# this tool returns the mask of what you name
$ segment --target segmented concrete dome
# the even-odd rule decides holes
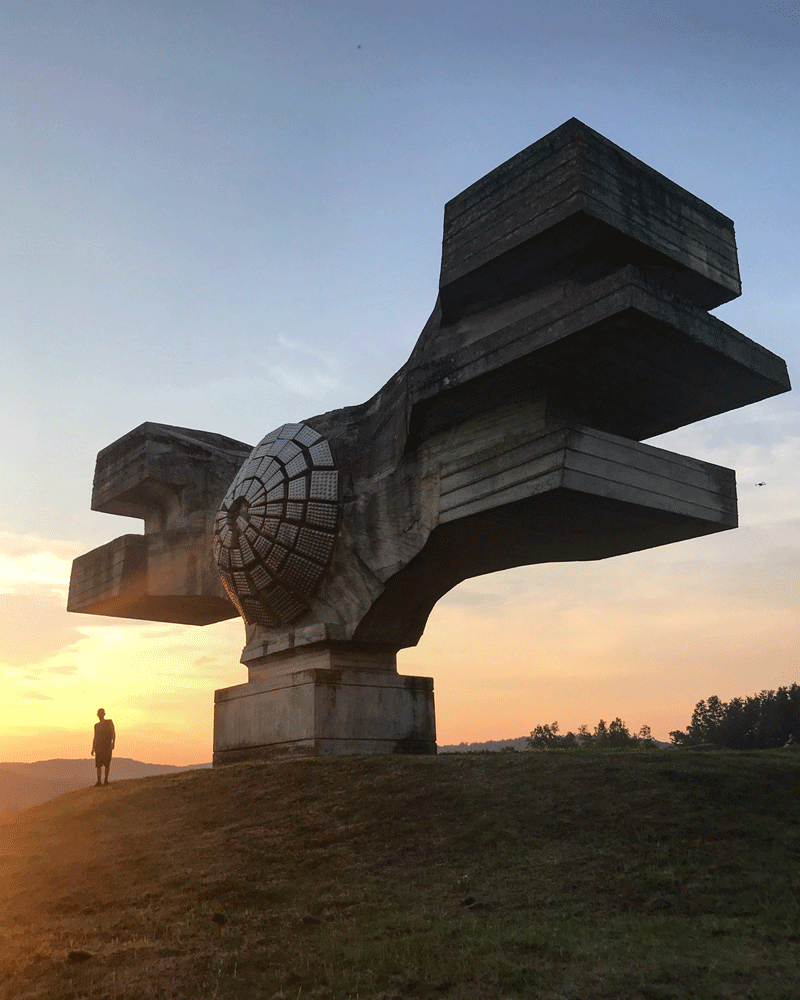
[[[286,424],[266,435],[245,461],[231,485],[215,518],[215,556],[226,590],[247,623],[276,627],[294,622],[308,610],[308,602],[322,581],[331,559],[338,525],[338,477],[328,441],[306,424]]]

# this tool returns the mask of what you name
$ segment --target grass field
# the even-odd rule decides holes
[[[789,749],[757,752],[506,753],[420,757],[388,756],[286,760],[142,779],[71,793],[0,823],[3,910],[0,919],[0,996],[5,1000],[149,1000],[153,998],[393,998],[526,998],[590,1000],[798,999],[800,992],[800,751]]]

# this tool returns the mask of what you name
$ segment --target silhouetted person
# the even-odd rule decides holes
[[[97,712],[99,722],[94,725],[94,738],[91,752],[95,757],[95,764],[97,771],[97,778],[96,787],[102,784],[109,785],[108,775],[112,753],[115,745],[115,729],[112,719],[105,719],[105,710],[101,708]],[[101,781],[101,768],[105,768],[105,781]]]

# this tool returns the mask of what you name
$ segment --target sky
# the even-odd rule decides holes
[[[212,431],[254,444],[276,426],[368,399],[404,364],[437,298],[444,202],[573,115],[735,221],[743,295],[712,313],[783,358],[797,383],[800,225],[800,4],[522,2],[511,0],[413,0],[409,2],[205,0],[5,0],[0,6],[0,234],[2,417],[0,424],[0,761],[89,756],[95,711],[102,704],[118,726],[117,754],[150,762],[186,764],[211,760],[213,691],[248,679],[239,659],[245,635],[239,619],[200,628],[71,614],[65,611],[71,559],[143,524],[89,510],[96,452],[146,420]],[[557,719],[562,731],[620,716],[632,731],[647,723],[659,740],[688,725],[695,703],[715,693],[724,700],[799,681],[800,411],[794,392],[651,439],[651,444],[737,470],[740,529],[603,561],[526,567],[466,581],[438,602],[419,645],[398,654],[400,672],[434,677],[439,744],[512,738]]]

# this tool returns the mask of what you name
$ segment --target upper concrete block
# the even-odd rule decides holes
[[[710,309],[741,294],[733,221],[576,119],[571,119],[473,184],[445,205],[440,291],[444,323],[493,301],[521,294],[537,283],[541,272],[569,272],[587,266],[611,269],[633,262],[668,272],[672,282],[700,308]]]
[[[108,513],[160,521],[160,527],[166,527],[170,512],[180,513],[182,525],[185,514],[193,509],[206,512],[212,494],[219,499],[253,446],[218,434],[149,422],[145,422],[98,453],[92,493],[92,509]]]
[[[213,517],[230,483],[252,447],[219,434],[146,422],[98,453],[92,499],[92,509],[144,519],[145,535],[125,535],[74,560],[67,609],[75,612],[202,625],[237,616],[237,611],[225,592],[212,554]]]

